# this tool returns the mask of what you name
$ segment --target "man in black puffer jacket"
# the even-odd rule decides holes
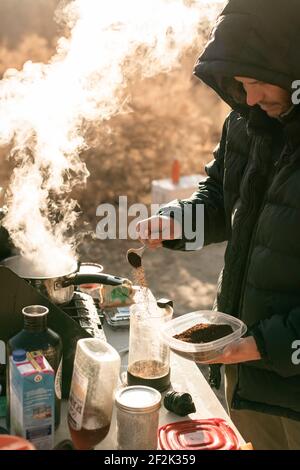
[[[162,244],[169,249],[185,250],[187,240],[175,234],[183,217],[195,213],[195,207],[201,203],[204,207],[204,245],[228,241],[225,257],[225,264],[220,277],[215,309],[240,318],[248,327],[248,336],[226,349],[217,362],[226,365],[227,397],[231,417],[245,438],[253,442],[255,449],[300,449],[300,356],[295,348],[299,348],[300,332],[300,108],[293,94],[293,83],[300,78],[300,0],[230,0],[220,16],[209,41],[195,68],[195,75],[216,91],[233,110],[225,122],[221,142],[215,152],[213,162],[206,166],[208,178],[199,184],[199,190],[188,200],[176,201],[161,210],[160,215],[142,222],[138,227],[142,239],[152,247]],[[162,232],[157,240],[151,240],[151,232],[157,231],[167,217],[175,231],[166,239]],[[148,236],[149,220],[152,224]]]

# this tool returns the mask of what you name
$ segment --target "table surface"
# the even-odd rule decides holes
[[[171,380],[172,388],[178,392],[187,392],[191,394],[196,408],[196,412],[188,416],[182,418],[168,411],[162,405],[160,413],[159,426],[169,423],[189,419],[223,418],[237,434],[241,446],[245,442],[216,396],[210,387],[203,375],[195,363],[185,359],[175,354],[171,353]],[[119,351],[122,359],[122,366],[121,370],[124,376],[126,371],[127,357],[126,353],[128,346],[128,329],[111,330],[113,329],[105,324],[104,331],[108,342]],[[105,439],[95,448],[98,450],[113,450],[117,449],[116,429],[116,411],[114,407],[111,425],[109,433]],[[66,400],[62,400],[62,404],[61,423],[55,434],[55,444],[70,438],[67,422],[67,410],[68,404]],[[0,425],[5,426],[5,419],[0,420]]]
[[[171,353],[171,384],[173,389],[178,392],[187,392],[191,394],[196,408],[196,412],[185,417],[180,417],[168,411],[162,406],[160,412],[159,425],[161,426],[173,422],[191,419],[222,418],[227,422],[237,434],[240,444],[244,444],[245,442],[233,423],[196,364],[192,361],[187,360],[175,354]],[[128,347],[128,329],[123,329],[114,330],[104,323],[104,329],[107,340],[113,346],[120,352],[122,360],[122,368],[123,374],[126,373],[127,358],[126,351]],[[95,448],[98,450],[113,450],[117,449],[116,425],[116,411],[114,407],[110,431],[106,438]],[[64,439],[69,438],[69,434],[66,417],[67,413],[67,403],[63,401],[61,425],[56,433],[56,443]]]

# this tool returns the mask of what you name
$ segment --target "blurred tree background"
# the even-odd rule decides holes
[[[179,158],[183,174],[204,172],[204,165],[211,157],[211,151],[218,141],[221,125],[226,109],[214,94],[192,77],[193,65],[199,52],[199,43],[185,54],[179,67],[173,72],[132,84],[131,88],[132,100],[131,107],[133,112],[127,115],[118,116],[111,120],[109,132],[101,124],[88,135],[90,149],[84,156],[91,174],[87,188],[76,193],[82,208],[90,220],[94,218],[97,205],[103,202],[116,202],[120,194],[128,194],[130,202],[150,202],[151,180],[169,176],[173,157]],[[54,53],[57,39],[62,33],[54,18],[59,0],[0,0],[0,78],[9,67],[20,69],[27,60],[46,63]],[[12,164],[2,161],[0,176],[0,184],[6,188]],[[209,26],[205,32],[205,25],[201,25],[199,32],[204,39],[209,31]],[[2,153],[6,154],[6,149],[2,149]]]
[[[98,123],[86,134],[90,149],[82,155],[90,172],[87,187],[77,189],[74,195],[82,208],[82,219],[89,222],[90,228],[94,233],[97,225],[96,210],[98,205],[104,202],[117,204],[119,195],[128,195],[130,204],[136,202],[151,203],[151,180],[170,177],[173,158],[181,160],[181,174],[204,173],[204,165],[212,159],[212,151],[218,142],[223,121],[228,109],[213,92],[192,76],[193,66],[207,38],[212,25],[200,24],[199,29],[199,41],[184,54],[178,68],[167,74],[130,84],[132,113],[114,117],[108,124]],[[27,60],[47,63],[54,53],[57,40],[63,32],[54,21],[54,12],[60,0],[0,0],[0,79],[9,67],[20,69]],[[163,251],[144,258],[148,281],[155,295],[162,297],[169,295],[177,304],[177,313],[201,307],[210,308],[213,301],[217,276],[223,261],[223,247],[196,256],[191,253],[185,255]],[[94,241],[85,242],[80,248],[80,255],[85,259],[103,263],[107,271],[126,276],[131,276],[124,254],[133,242],[120,240]],[[14,162],[7,159],[8,149],[0,147],[0,185],[5,189],[8,185]],[[171,271],[163,269],[164,266],[172,266]]]
[[[15,48],[22,42],[23,38],[32,34],[45,38],[50,45],[57,32],[57,25],[54,20],[54,12],[60,0],[0,0],[0,41],[6,44],[10,49]]]
[[[212,159],[212,151],[218,142],[222,125],[228,109],[211,90],[192,77],[193,66],[208,36],[211,26],[203,24],[199,27],[199,41],[183,56],[178,68],[170,73],[131,84],[131,113],[114,117],[107,126],[100,122],[88,132],[87,137],[90,149],[83,155],[90,173],[87,186],[76,191],[73,196],[78,200],[82,210],[82,219],[89,222],[89,227],[94,233],[97,225],[96,207],[106,201],[117,205],[119,195],[128,195],[129,203],[142,202],[151,203],[151,180],[170,177],[173,158],[180,159],[182,174],[204,173],[204,165]],[[170,297],[174,302],[176,315],[203,308],[208,309],[212,307],[215,294],[217,277],[223,263],[224,245],[216,245],[196,253],[176,253],[166,250],[145,254],[144,263],[148,284],[156,297]],[[46,63],[54,54],[57,39],[63,32],[54,21],[54,12],[60,0],[0,0],[0,79],[8,68],[21,69],[27,60]],[[92,240],[87,238],[78,251],[82,260],[102,263],[106,271],[131,278],[132,274],[125,257],[126,251],[135,244],[129,240]],[[14,162],[7,159],[9,149],[0,148],[0,185],[5,189],[8,185]],[[221,391],[219,398],[224,399]]]

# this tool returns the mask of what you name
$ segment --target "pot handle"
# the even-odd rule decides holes
[[[128,279],[107,274],[102,273],[94,274],[84,274],[76,273],[75,275],[69,276],[62,282],[62,287],[67,287],[72,285],[91,284],[101,284],[114,286],[118,286],[126,284],[132,284]]]

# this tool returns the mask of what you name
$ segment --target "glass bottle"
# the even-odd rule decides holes
[[[39,305],[33,305],[22,308],[22,313],[24,317],[24,328],[16,335],[9,340],[7,344],[7,402],[8,406],[7,421],[9,427],[9,375],[9,360],[14,350],[23,349],[28,352],[32,352],[41,351],[43,356],[45,357],[55,372],[55,428],[59,427],[60,419],[61,391],[62,367],[62,342],[60,336],[52,330],[47,327],[47,316],[49,312],[47,307]]]

